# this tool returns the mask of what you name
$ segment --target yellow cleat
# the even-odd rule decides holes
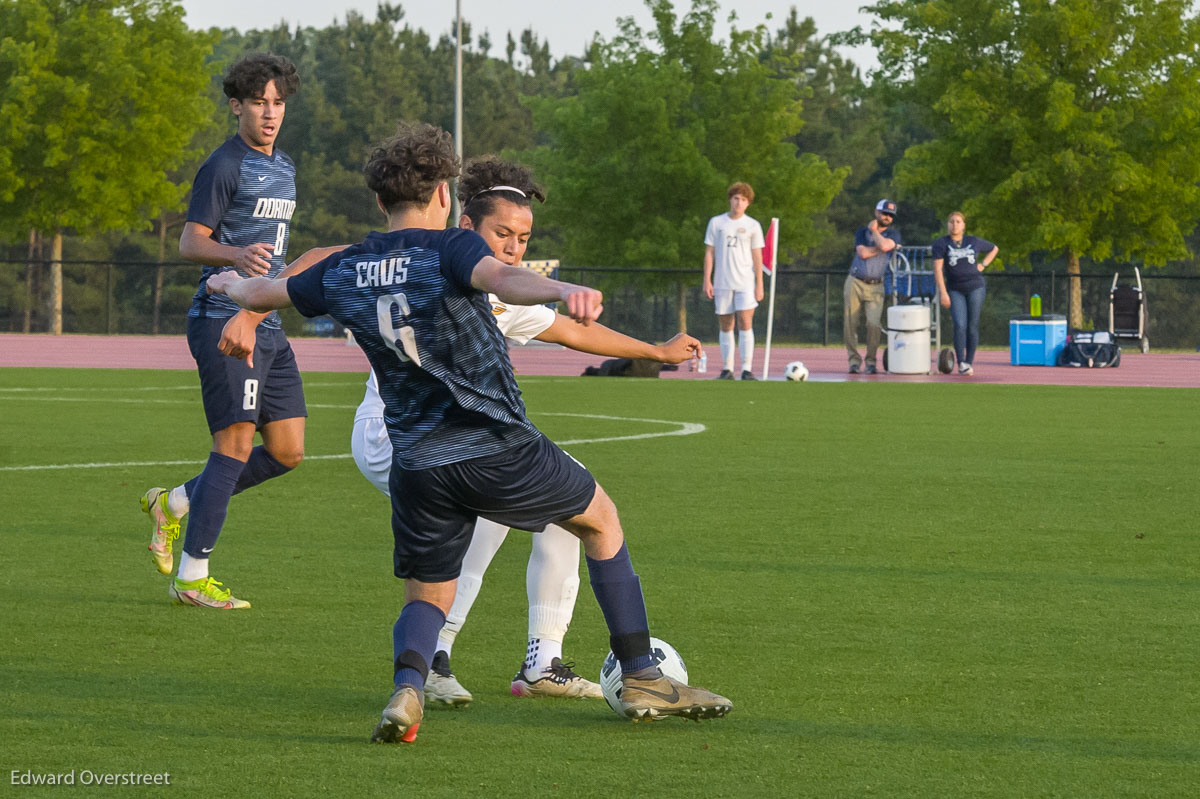
[[[141,510],[150,517],[153,524],[152,539],[148,547],[158,571],[163,574],[170,574],[173,569],[173,544],[180,534],[180,519],[171,514],[167,505],[169,490],[161,487],[155,487],[148,490],[140,500]]]
[[[233,597],[230,590],[222,588],[222,583],[213,580],[210,576],[200,580],[185,582],[175,578],[169,586],[169,594],[178,604],[228,610],[237,609],[247,609],[251,607],[250,602]]]

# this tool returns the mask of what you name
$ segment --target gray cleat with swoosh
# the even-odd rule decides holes
[[[696,721],[723,716],[732,709],[732,703],[726,698],[702,688],[689,686],[664,675],[646,679],[627,674],[622,676],[622,687],[620,695],[620,702],[625,715],[635,720],[653,720],[660,716],[682,716]]]

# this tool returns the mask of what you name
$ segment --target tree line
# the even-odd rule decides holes
[[[782,218],[782,263],[825,267],[849,263],[854,232],[880,197],[897,199],[906,244],[929,244],[950,210],[966,211],[969,231],[1002,243],[1006,269],[1061,263],[1069,271],[1117,260],[1193,272],[1200,204],[1200,160],[1193,157],[1200,106],[1200,26],[1188,0],[1083,0],[880,2],[868,8],[888,26],[830,37],[796,12],[715,34],[723,12],[715,0],[693,0],[685,10],[666,0],[646,0],[653,22],[645,30],[626,18],[610,40],[598,39],[576,56],[557,59],[534,29],[496,41],[464,24],[463,149],[467,158],[493,152],[529,163],[548,190],[528,256],[578,265],[660,268],[637,278],[647,291],[666,292],[698,281],[705,221],[725,209],[725,186],[747,180],[758,194],[750,215]],[[296,161],[298,201],[290,248],[293,256],[314,245],[356,241],[380,222],[360,172],[369,149],[407,119],[453,127],[455,41],[407,26],[402,5],[383,3],[372,19],[353,12],[326,27],[190,31],[172,0],[0,0],[0,237],[9,261],[29,260],[27,268],[0,267],[0,301],[19,330],[55,295],[78,305],[100,301],[95,270],[64,273],[52,263],[68,260],[174,262],[190,181],[201,160],[236,128],[219,87],[222,70],[245,52],[272,51],[293,59],[302,77],[301,91],[290,99],[278,143]],[[121,291],[145,293],[156,315],[184,313],[196,275],[161,268],[127,280]],[[873,43],[881,66],[869,77],[834,48],[846,42]],[[1082,323],[1076,280],[1071,324]],[[693,268],[697,280],[685,281],[675,270]]]

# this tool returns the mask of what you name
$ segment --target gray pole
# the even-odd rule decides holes
[[[455,127],[454,134],[456,153],[461,162],[463,154],[462,139],[462,25],[461,0],[456,0],[456,48],[455,71]],[[457,195],[457,180],[451,183],[452,195],[451,225],[456,225],[460,215],[460,210]]]

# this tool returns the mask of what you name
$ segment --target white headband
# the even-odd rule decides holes
[[[518,194],[522,197],[528,199],[527,194],[523,191],[515,187],[504,185],[496,185],[481,191],[470,197],[464,207],[470,204],[475,199],[484,194],[493,192],[504,191],[512,192]]]

